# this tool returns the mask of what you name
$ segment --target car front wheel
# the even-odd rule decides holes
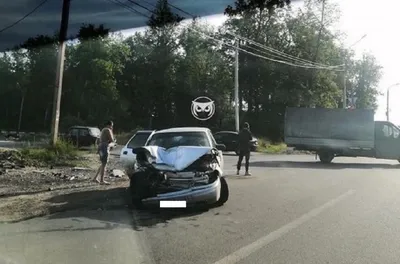
[[[225,178],[223,177],[221,177],[220,180],[221,184],[220,197],[216,204],[217,206],[221,206],[226,203],[229,197],[229,190],[227,182]]]

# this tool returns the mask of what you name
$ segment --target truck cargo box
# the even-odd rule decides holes
[[[327,148],[332,149],[341,149],[345,148],[358,149],[373,149],[375,140],[375,129],[374,114],[373,110],[359,109],[337,109],[315,108],[298,108],[290,107],[286,109],[284,132],[285,143],[289,146],[299,149],[310,150],[315,150]]]

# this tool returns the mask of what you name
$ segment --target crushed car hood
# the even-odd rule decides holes
[[[157,146],[147,146],[143,147],[137,148],[138,151],[143,149],[147,150],[154,159],[152,163],[160,164],[164,164],[169,166],[173,168],[174,170],[179,171],[183,170],[189,166],[204,155],[210,153],[213,148],[211,147],[182,146],[167,149]]]

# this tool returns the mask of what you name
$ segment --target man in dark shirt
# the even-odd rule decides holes
[[[252,134],[251,134],[249,125],[246,121],[243,128],[239,133],[239,157],[237,165],[237,175],[239,175],[240,170],[242,161],[245,156],[245,170],[246,170],[245,174],[246,176],[250,176],[249,169],[250,149],[250,142],[252,139]]]

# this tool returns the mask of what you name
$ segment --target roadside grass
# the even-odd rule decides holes
[[[272,154],[276,154],[285,153],[287,149],[287,148],[286,144],[282,143],[273,143],[268,140],[264,138],[260,138],[259,137],[258,142],[257,152]]]
[[[29,162],[35,163],[39,165],[45,166],[49,165],[54,166],[73,166],[84,165],[83,152],[78,150],[78,149],[68,142],[60,140],[54,146],[50,145],[45,147],[39,147],[23,148],[21,151],[23,158]]]

